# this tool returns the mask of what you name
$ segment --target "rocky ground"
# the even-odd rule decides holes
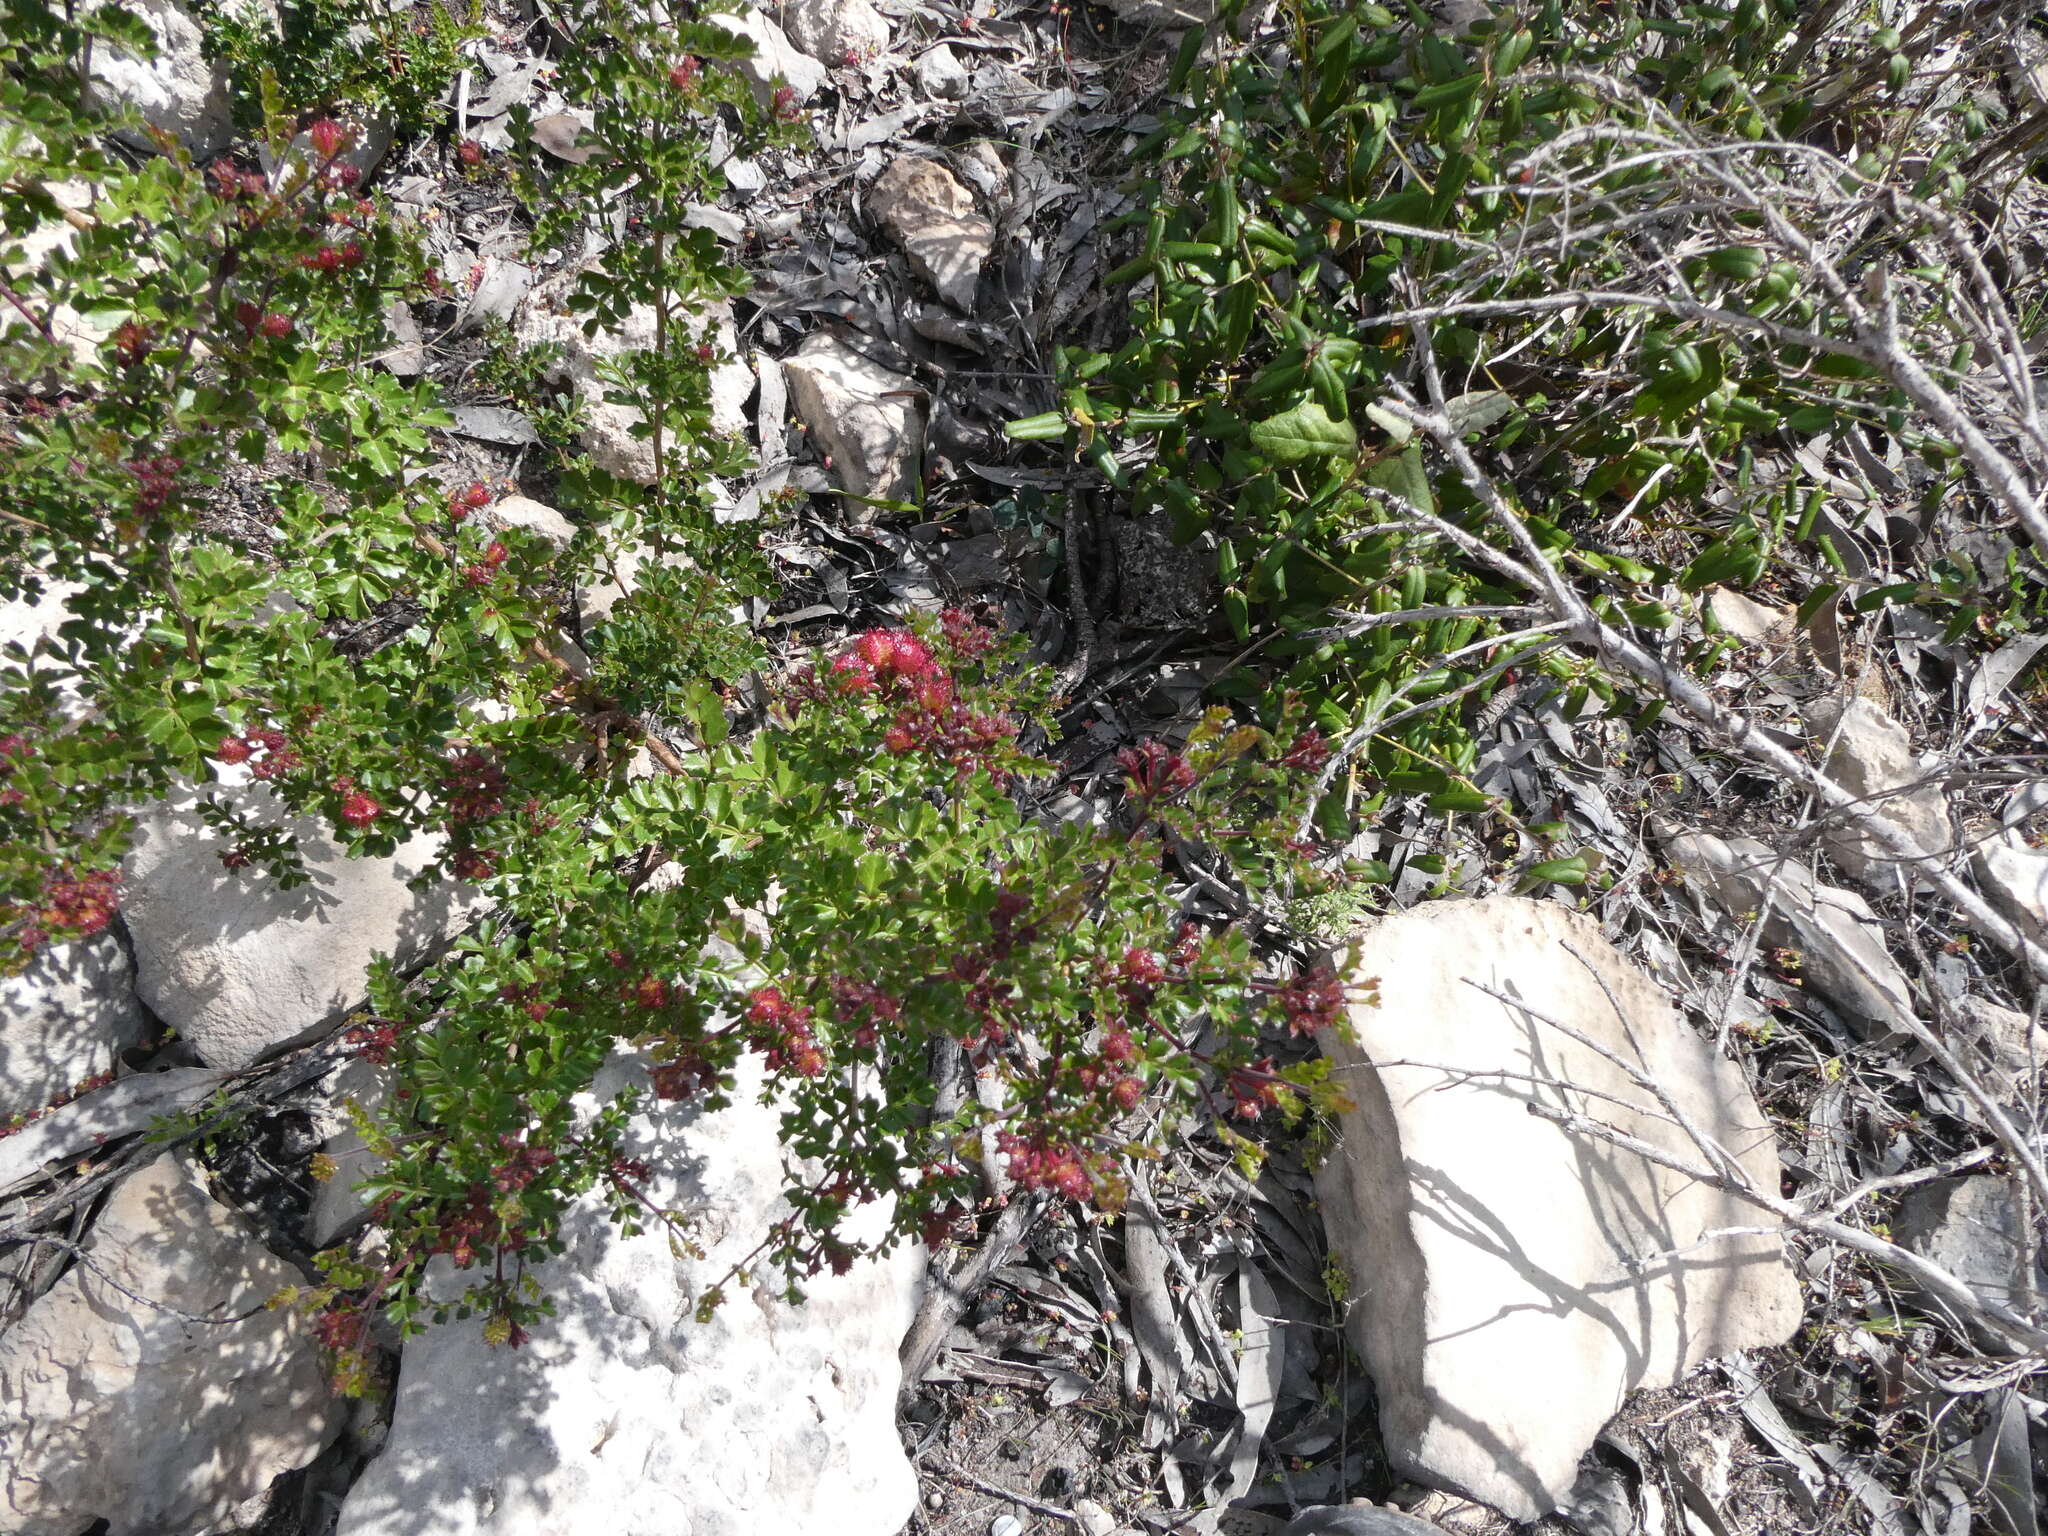
[[[1567,718],[1533,686],[1490,705],[1477,782],[1555,811],[1621,878],[1585,907],[1517,895],[1482,845],[1393,816],[1352,851],[1393,864],[1392,904],[1354,961],[1380,992],[1337,1064],[1358,1089],[1333,1147],[1273,1127],[1257,1180],[1192,1125],[1115,1221],[1061,1203],[992,1205],[952,1249],[861,1268],[794,1315],[766,1298],[690,1326],[692,1281],[721,1271],[779,1177],[762,1111],[666,1112],[645,1129],[674,1204],[713,1213],[708,1256],[588,1225],[562,1262],[563,1315],[524,1352],[493,1351],[458,1323],[390,1350],[393,1390],[333,1401],[298,1315],[262,1305],[333,1241],[376,1242],[346,1184],[366,1158],[343,1107],[381,1090],[334,1032],[371,953],[419,954],[470,914],[405,887],[409,862],[318,855],[321,897],[224,887],[185,806],[160,807],[133,862],[121,930],[53,954],[0,993],[0,1265],[0,1492],[18,1536],[736,1530],[765,1523],[1016,1536],[1026,1530],[1268,1532],[1313,1505],[1395,1501],[1453,1532],[1500,1532],[1513,1520],[1601,1536],[1820,1530],[2033,1533],[2048,1443],[2039,1191],[2015,1148],[2042,1157],[2038,1004],[1928,912],[1880,846],[1682,731]],[[743,21],[769,68],[799,87],[813,146],[724,166],[731,192],[692,214],[756,274],[754,291],[716,319],[734,360],[714,381],[715,420],[753,443],[760,467],[728,487],[729,517],[761,520],[783,587],[751,616],[791,657],[910,608],[965,601],[1027,636],[1068,685],[1059,815],[1113,816],[1116,750],[1186,720],[1236,648],[1218,637],[1213,559],[1088,494],[1058,456],[1004,439],[1002,422],[1049,409],[1048,349],[1117,335],[1117,180],[1185,21],[1156,0],[1064,7],[793,0]],[[443,474],[518,487],[491,515],[564,538],[544,454],[551,391],[584,397],[586,449],[629,473],[638,450],[594,383],[600,356],[555,302],[585,252],[535,254],[502,158],[517,105],[573,156],[577,123],[552,91],[546,10],[494,6],[436,132],[386,146],[370,173],[419,222],[450,297],[391,313],[390,371],[438,380],[456,409]],[[2026,930],[2048,939],[2048,854],[2037,850],[2042,699],[2014,690],[2039,638],[1976,661],[1924,634],[1798,630],[1766,593],[1711,598],[1734,647],[1714,692],[1814,758]],[[209,149],[230,132],[203,60],[115,85]],[[564,344],[549,380],[516,380],[492,364],[511,342]],[[1949,769],[1984,739],[2000,743],[2010,772],[1957,785]],[[222,503],[221,528],[260,543],[261,507]],[[32,637],[58,615],[15,608],[4,634]],[[1282,938],[1303,955],[1353,926]],[[881,514],[836,491],[919,506]]]

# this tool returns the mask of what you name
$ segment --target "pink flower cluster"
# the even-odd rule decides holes
[[[897,756],[919,753],[951,764],[963,778],[979,767],[993,767],[1003,746],[1016,736],[1017,724],[1007,716],[983,711],[960,699],[953,676],[940,664],[924,641],[909,630],[878,628],[863,633],[829,668],[828,685],[841,697],[874,697],[897,706],[883,737],[884,748]],[[984,652],[994,638],[955,609],[941,617],[948,643],[961,655]]]
[[[1185,758],[1155,739],[1148,739],[1137,746],[1120,750],[1116,757],[1127,778],[1131,795],[1141,803],[1182,793],[1193,786],[1195,779],[1193,768]]]
[[[120,876],[116,869],[80,872],[68,863],[44,875],[37,903],[26,911],[16,931],[16,941],[24,952],[34,952],[52,937],[83,938],[105,931],[118,908]]]
[[[127,460],[123,466],[135,479],[135,511],[148,516],[161,510],[176,492],[179,477],[186,462],[177,456],[161,455]]]
[[[686,1100],[701,1091],[708,1092],[718,1087],[719,1075],[717,1068],[702,1054],[692,1051],[680,1051],[671,1059],[656,1065],[649,1071],[654,1092],[658,1099],[669,1101]]]
[[[493,499],[490,490],[483,482],[478,481],[451,491],[448,496],[447,509],[450,520],[460,523],[472,513],[489,505]]]
[[[441,787],[447,798],[450,825],[486,820],[499,814],[504,808],[505,777],[501,767],[475,748],[463,748],[451,756],[441,778]]]
[[[812,1010],[806,1006],[787,1002],[778,988],[766,985],[751,992],[745,1017],[754,1046],[763,1050],[770,1069],[791,1071],[806,1078],[821,1075],[826,1064],[822,1050],[817,1045],[812,1026]]]
[[[24,762],[34,756],[34,749],[19,732],[0,737],[0,776],[11,774],[15,763]],[[12,786],[0,788],[0,808],[22,804],[26,798],[23,791]]]
[[[219,761],[230,764],[250,762],[252,778],[268,781],[303,765],[303,758],[289,743],[284,732],[270,727],[224,740],[214,754]]]
[[[465,566],[462,573],[464,581],[471,588],[480,588],[489,584],[510,556],[510,550],[502,541],[492,540],[485,550],[480,561]]]
[[[1257,1119],[1266,1108],[1278,1106],[1291,1087],[1276,1075],[1276,1063],[1268,1056],[1247,1066],[1230,1069],[1226,1087],[1233,1100],[1233,1111],[1240,1118]]]
[[[1007,1158],[1007,1173],[1026,1191],[1049,1190],[1076,1201],[1087,1201],[1093,1193],[1093,1183],[1076,1149],[1039,1136],[1005,1132],[997,1136],[997,1147]]]
[[[901,1003],[896,997],[869,983],[853,977],[836,977],[828,984],[833,1000],[833,1016],[839,1023],[853,1025],[852,1041],[859,1048],[865,1049],[877,1044],[879,1026],[897,1021],[901,1015]]]
[[[299,258],[301,267],[326,274],[359,267],[364,259],[364,249],[359,241],[349,240],[338,246],[323,244],[317,251]]]

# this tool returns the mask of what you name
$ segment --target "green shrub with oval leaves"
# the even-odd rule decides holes
[[[1106,352],[1067,347],[1054,354],[1059,409],[1011,425],[1016,439],[1065,441],[1137,512],[1170,516],[1177,538],[1215,540],[1226,621],[1256,651],[1220,694],[1305,691],[1324,729],[1361,735],[1353,810],[1387,793],[1433,791],[1448,809],[1469,802],[1470,709],[1531,668],[1553,675],[1577,708],[1614,685],[1528,627],[1528,600],[1461,552],[1445,528],[1498,539],[1467,488],[1383,398],[1399,382],[1427,405],[1425,355],[1442,381],[1443,409],[1516,503],[1541,546],[1610,619],[1656,632],[1673,624],[1672,600],[1716,584],[1750,587],[1785,574],[1786,596],[1818,605],[1842,561],[1822,519],[1827,483],[1801,470],[1759,479],[1751,460],[1767,448],[1778,462],[1818,432],[1884,433],[1929,465],[1917,499],[1929,509],[1965,483],[1955,453],[1872,368],[1833,348],[1849,334],[1840,303],[1799,243],[1833,216],[1830,199],[1865,199],[1878,230],[1850,258],[1916,288],[1902,347],[1950,379],[1970,354],[1972,295],[1963,258],[1931,269],[1924,253],[1983,167],[1981,89],[1914,73],[1940,28],[1874,35],[1840,12],[1771,0],[1714,8],[1658,2],[1507,4],[1458,33],[1420,6],[1307,0],[1247,44],[1222,41],[1250,9],[1226,3],[1218,33],[1186,33],[1168,85],[1169,103],[1124,186],[1136,250],[1105,279],[1132,295],[1129,338]],[[2005,570],[1950,561],[1895,597],[1929,604],[1951,628],[2027,622],[2040,593]],[[1888,147],[1849,166],[1805,148],[1846,139]]]

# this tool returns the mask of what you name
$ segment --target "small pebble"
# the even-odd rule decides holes
[[[996,1518],[990,1525],[989,1536],[1022,1536],[1023,1522],[1014,1515],[1006,1514]]]

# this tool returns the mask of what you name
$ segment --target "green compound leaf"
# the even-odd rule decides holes
[[[1356,450],[1358,440],[1355,428],[1349,423],[1332,420],[1319,402],[1308,401],[1251,426],[1250,435],[1253,446],[1276,463],[1295,463],[1316,457],[1350,454]]]

